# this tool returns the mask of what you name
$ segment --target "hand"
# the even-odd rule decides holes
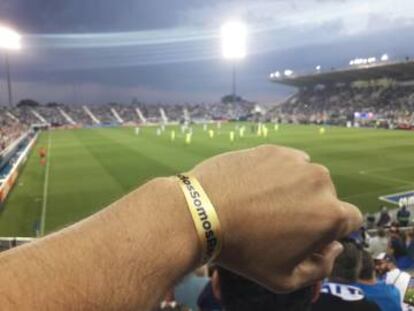
[[[336,240],[347,235],[361,226],[363,217],[355,206],[337,199],[336,192],[328,170],[320,165],[311,163],[308,155],[300,151],[272,145],[265,145],[252,149],[220,155],[199,164],[191,172],[200,182],[216,208],[223,232],[223,250],[216,263],[257,282],[275,291],[291,291],[310,284],[327,276],[331,271],[335,258],[342,251],[342,247]]]

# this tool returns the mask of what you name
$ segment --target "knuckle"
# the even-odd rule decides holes
[[[320,224],[321,226],[321,230],[330,236],[333,235],[342,230],[344,223],[346,223],[346,219],[347,217],[345,212],[340,203],[337,199],[333,198],[327,198],[321,206],[323,211],[321,211],[324,216],[324,222]]]
[[[331,183],[331,177],[329,169],[322,165],[318,164],[311,164],[312,166],[312,168],[311,168],[313,180],[319,185],[325,185]]]
[[[268,153],[277,152],[279,149],[279,147],[275,145],[269,144],[264,144],[257,147],[256,148],[257,151],[262,152]]]
[[[333,205],[333,210],[332,208],[333,214],[333,223],[336,229],[337,228],[339,230],[343,229],[342,228],[345,224],[347,220],[347,214],[345,211],[345,210],[339,202],[339,201],[334,204]]]
[[[307,152],[303,151],[301,151],[301,156],[302,154],[303,160],[304,158],[306,162],[307,161],[309,162],[311,158],[309,154]]]
[[[314,168],[315,173],[316,175],[321,177],[322,178],[329,177],[330,179],[330,172],[328,168],[327,167],[320,164],[312,164]]]

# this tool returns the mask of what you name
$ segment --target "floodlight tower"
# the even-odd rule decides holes
[[[222,47],[223,58],[232,61],[233,68],[232,73],[232,97],[234,103],[236,100],[236,65],[238,61],[246,57],[246,48],[247,30],[246,25],[241,22],[237,21],[231,21],[223,25],[221,29]]]
[[[15,51],[21,49],[21,35],[14,30],[10,28],[4,26],[0,26],[0,49],[3,49],[5,52],[5,63],[7,83],[8,95],[8,100],[9,106],[13,106],[13,97],[12,84],[10,70],[10,64],[9,55],[10,51]]]

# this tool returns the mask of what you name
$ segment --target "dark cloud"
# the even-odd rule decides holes
[[[408,0],[380,0],[368,3],[357,0],[340,1],[304,0],[279,1],[269,0],[212,0],[208,1],[166,0],[141,1],[137,0],[1,0],[0,5],[0,23],[11,24],[25,33],[23,50],[16,55],[11,56],[13,64],[13,77],[20,85],[21,95],[16,88],[17,97],[29,96],[31,91],[41,100],[65,100],[72,101],[76,98],[96,102],[114,100],[116,96],[125,101],[135,96],[151,101],[212,101],[229,92],[231,65],[220,58],[219,25],[229,17],[239,17],[248,23],[251,33],[249,39],[249,56],[238,65],[238,81],[240,93],[253,100],[268,101],[286,96],[292,90],[277,87],[268,82],[267,77],[271,71],[289,68],[300,72],[311,70],[318,64],[325,68],[346,66],[349,59],[356,57],[378,56],[385,52],[396,58],[414,54],[410,43],[413,39],[414,3]]]
[[[33,33],[98,32],[126,31],[140,29],[151,29],[166,28],[176,26],[180,21],[180,11],[184,8],[188,7],[188,1],[182,0],[170,0],[166,1],[160,0],[145,1],[129,0],[116,1],[110,0],[17,0],[2,0],[0,3],[0,20],[14,25],[23,31]]]

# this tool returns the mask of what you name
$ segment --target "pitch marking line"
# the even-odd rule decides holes
[[[46,213],[47,209],[48,190],[49,180],[50,165],[51,151],[51,133],[49,129],[48,136],[48,140],[47,155],[47,159],[45,171],[45,175],[43,193],[42,207],[41,218],[41,222],[40,235],[43,236],[45,232]]]

